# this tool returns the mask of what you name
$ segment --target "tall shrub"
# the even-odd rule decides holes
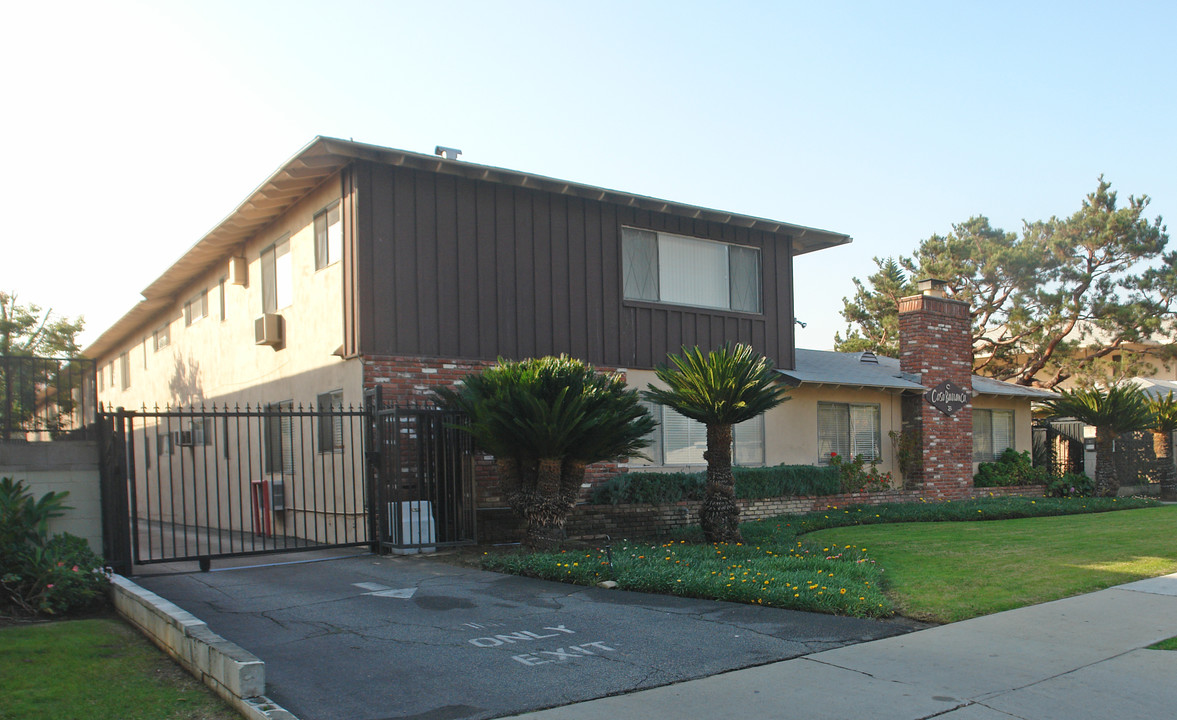
[[[515,361],[499,360],[496,365],[481,372],[468,374],[458,386],[437,390],[438,401],[444,406],[467,413],[471,424],[460,428],[470,433],[481,448],[494,456],[503,495],[514,512],[528,521],[524,542],[531,547],[549,547],[563,538],[566,517],[576,502],[588,464],[638,454],[649,442],[643,437],[653,429],[656,423],[640,402],[636,391],[626,389],[624,380],[618,375],[601,373],[582,361],[563,356]]]

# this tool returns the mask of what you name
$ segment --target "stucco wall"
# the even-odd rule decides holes
[[[788,401],[765,413],[765,465],[792,464],[819,464],[818,419],[818,403],[823,402],[879,405],[881,459],[878,465],[879,472],[892,472],[896,485],[902,483],[894,445],[888,433],[901,430],[901,396],[893,392],[877,389],[803,385],[790,390]],[[1031,407],[1028,399],[985,395],[974,397],[971,404],[975,409],[1012,409],[1015,414],[1015,449],[1020,452],[1032,450]],[[628,370],[627,381],[632,388],[644,389],[651,383],[662,387],[651,370]],[[646,461],[635,459],[628,464],[631,469],[695,472],[705,469],[705,465],[655,467]],[[978,463],[973,463],[974,475]]]
[[[71,507],[63,516],[50,521],[50,534],[66,532],[86,539],[95,553],[102,554],[101,493],[97,443],[90,441],[72,441],[45,443],[0,443],[0,477],[6,477],[25,482],[36,499],[49,492],[70,492],[65,504]]]
[[[358,360],[345,360],[334,354],[343,344],[342,263],[337,261],[316,271],[313,216],[341,197],[340,183],[337,177],[326,182],[231,255],[243,256],[248,262],[248,285],[235,285],[228,282],[228,256],[197,281],[177,293],[170,305],[109,353],[98,359],[100,372],[104,375],[98,399],[110,407],[172,406],[205,403],[253,404],[286,400],[313,405],[317,394],[344,389],[344,404],[360,405],[362,369]],[[285,346],[277,350],[255,344],[254,320],[263,313],[261,252],[288,234],[290,239],[292,303],[278,311],[285,319]],[[185,327],[183,305],[203,288],[208,288],[208,315]],[[166,321],[170,323],[170,345],[157,351],[154,347],[154,331]],[[131,382],[126,391],[120,388],[119,355],[128,352]],[[220,280],[225,277],[224,317],[221,321]]]
[[[801,386],[790,391],[789,400],[765,414],[765,464],[769,466],[783,464],[805,465],[818,464],[818,402],[877,404],[880,409],[880,445],[882,459],[878,466],[880,472],[892,471],[898,481],[898,470],[894,460],[894,451],[888,432],[900,428],[900,403],[899,396],[880,390]],[[661,387],[652,371],[640,370],[629,370],[627,376],[629,386],[643,390],[651,383]],[[705,465],[676,466],[664,466],[669,471],[693,472],[705,469]],[[648,462],[634,459],[630,464],[631,469],[656,469]]]

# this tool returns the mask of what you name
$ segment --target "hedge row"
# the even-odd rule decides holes
[[[769,467],[732,467],[737,498],[750,499],[787,496],[810,496],[833,495],[843,491],[839,470],[833,466],[780,465]],[[630,472],[617,475],[596,487],[589,501],[597,505],[638,503],[663,504],[703,499],[707,472],[686,473]]]

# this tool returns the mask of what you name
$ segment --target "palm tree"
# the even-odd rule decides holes
[[[649,385],[643,396],[648,400],[661,404],[705,425],[707,432],[707,481],[704,500],[700,510],[700,520],[707,542],[742,542],[738,527],[739,509],[735,502],[733,477],[731,467],[733,425],[751,419],[787,400],[788,388],[779,383],[770,360],[757,354],[748,345],[725,346],[706,354],[698,347],[689,350],[684,346],[682,356],[669,355],[670,364],[662,364],[655,370],[657,377],[668,387],[664,389]]]
[[[1170,391],[1167,396],[1151,399],[1149,405],[1153,418],[1150,429],[1153,433],[1153,445],[1159,471],[1160,489],[1161,499],[1170,501],[1177,500],[1177,469],[1174,465],[1172,450],[1173,450],[1172,434],[1177,428],[1177,402]]]
[[[530,547],[550,547],[563,539],[566,518],[578,497],[588,464],[637,454],[649,443],[644,437],[657,425],[641,403],[637,391],[627,389],[621,376],[597,373],[591,365],[562,356],[516,361],[499,360],[497,364],[481,372],[468,374],[458,386],[436,390],[440,405],[467,413],[471,423],[459,428],[470,433],[481,448],[495,457],[501,491],[512,510],[528,522],[524,543]]]
[[[1147,397],[1139,388],[1133,385],[1117,385],[1104,390],[1097,388],[1078,389],[1071,391],[1062,390],[1058,398],[1044,403],[1056,417],[1073,417],[1082,422],[1096,427],[1096,450],[1095,495],[1113,497],[1118,493],[1120,483],[1113,461],[1114,443],[1122,434],[1151,427],[1152,419]]]

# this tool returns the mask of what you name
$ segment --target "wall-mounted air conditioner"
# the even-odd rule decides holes
[[[283,346],[285,341],[284,334],[284,317],[274,313],[267,313],[255,319],[255,341],[257,345],[268,345],[277,349]]]
[[[228,272],[229,282],[234,285],[244,286],[248,286],[248,265],[244,257],[230,257],[228,265]]]

